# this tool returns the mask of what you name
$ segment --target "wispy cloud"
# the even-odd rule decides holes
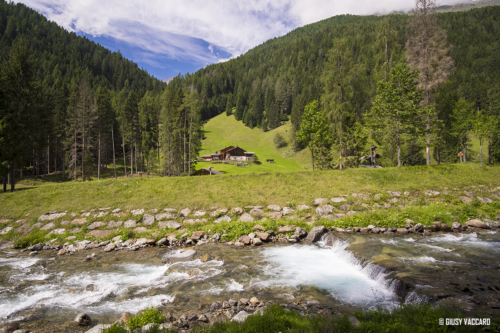
[[[414,5],[414,0],[250,0],[243,1],[223,0],[185,0],[181,1],[167,0],[70,0],[20,0],[25,4],[37,10],[70,31],[82,32],[95,36],[104,36],[114,38],[154,54],[162,54],[173,59],[195,62],[203,65],[233,58],[271,38],[283,35],[297,27],[324,19],[336,15],[348,13],[357,14],[387,13],[396,10],[408,10]],[[440,2],[456,2],[459,0],[444,0]],[[145,60],[153,62],[152,58]]]

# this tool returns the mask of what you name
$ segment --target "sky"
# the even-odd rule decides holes
[[[237,57],[252,48],[272,38],[284,35],[296,28],[340,14],[368,15],[411,10],[415,0],[206,0],[19,0],[23,3],[41,13],[67,30],[88,38],[113,51],[120,51],[123,56],[133,61],[158,79],[163,79],[182,74],[191,73],[210,64],[228,60]],[[465,2],[468,0],[438,0],[439,4]]]

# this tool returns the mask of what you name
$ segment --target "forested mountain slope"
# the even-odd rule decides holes
[[[186,75],[185,80],[201,94],[203,102],[201,117],[206,120],[222,112],[234,112],[236,119],[242,120],[248,127],[258,127],[264,130],[275,128],[285,119],[291,119],[295,130],[299,129],[304,106],[314,100],[319,100],[325,92],[324,80],[325,70],[336,61],[332,58],[340,48],[349,53],[348,59],[344,64],[344,79],[351,90],[347,100],[361,125],[365,122],[364,115],[371,107],[378,81],[383,78],[386,45],[391,66],[405,61],[405,46],[408,34],[408,15],[370,16],[341,15],[296,29],[285,36],[272,39],[236,58],[226,62],[208,66],[191,75]],[[462,12],[439,13],[439,24],[445,31],[451,48],[449,53],[454,63],[454,68],[446,83],[440,85],[432,95],[438,109],[438,113],[445,125],[451,128],[451,113],[454,105],[461,97],[481,109],[487,108],[489,98],[500,90],[500,6],[491,6]],[[443,160],[455,161],[457,143],[448,137],[449,151]]]
[[[73,79],[78,83],[83,76],[87,77],[92,86],[105,86],[111,89],[122,90],[127,79],[132,90],[140,89],[149,90],[164,88],[163,84],[138,67],[136,63],[126,59],[118,52],[113,52],[85,38],[67,31],[53,22],[49,21],[42,15],[20,3],[16,4],[0,0],[0,59],[4,59],[9,53],[14,41],[20,37],[24,37],[36,65],[36,74],[43,86],[52,87],[55,81],[54,72],[59,72],[63,80],[69,82]]]

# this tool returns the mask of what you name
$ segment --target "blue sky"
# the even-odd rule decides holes
[[[163,79],[180,74],[191,73],[210,64],[234,58],[269,39],[283,35],[298,27],[337,15],[346,13],[359,15],[378,14],[411,9],[415,0],[246,0],[242,1],[226,0],[37,0],[21,0],[19,1],[36,10],[66,29],[88,38],[113,51],[120,50],[123,56],[133,61],[159,79]],[[439,3],[464,2],[468,0],[438,0]]]

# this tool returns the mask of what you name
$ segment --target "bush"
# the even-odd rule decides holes
[[[284,137],[281,134],[277,133],[274,138],[274,143],[276,148],[278,149],[284,147],[286,147],[288,144]]]
[[[45,237],[46,231],[37,230],[28,236],[15,240],[14,245],[15,248],[26,248],[30,246],[35,244],[44,242],[45,241]]]
[[[115,323],[116,324],[112,324],[109,328],[103,330],[102,333],[128,333],[128,330],[124,327]]]
[[[127,326],[130,330],[134,330],[135,328],[142,327],[150,323],[161,324],[164,319],[159,310],[153,307],[148,307],[148,308],[137,314],[131,317],[127,322]]]

